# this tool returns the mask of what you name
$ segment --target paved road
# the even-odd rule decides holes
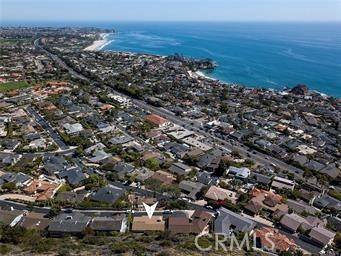
[[[0,195],[0,200],[22,200],[28,202],[35,202],[37,198],[21,194],[16,194],[10,193],[8,194],[4,194]]]
[[[71,68],[67,65],[66,65],[64,61],[63,61],[56,55],[51,53],[45,49],[40,45],[40,39],[42,38],[39,38],[34,41],[34,46],[38,49],[42,51],[55,61],[63,68],[67,70],[68,70],[69,73],[76,78],[87,81],[91,81],[89,79],[82,75],[76,72]]]
[[[61,150],[68,150],[70,149],[64,142],[60,136],[51,126],[33,107],[30,106],[26,108],[27,112],[35,118],[36,122],[40,124],[44,130],[46,130],[49,134],[50,136],[58,146]]]

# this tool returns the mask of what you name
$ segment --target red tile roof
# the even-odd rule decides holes
[[[255,231],[255,234],[258,239],[259,237],[262,247],[266,247],[269,249],[273,249],[273,251],[295,251],[297,247],[297,246],[293,239],[289,239],[288,237],[283,234],[282,234],[276,229],[268,227],[264,227]],[[271,239],[272,243],[269,241]],[[274,246],[274,248],[270,247]]]
[[[150,122],[151,124],[159,126],[164,124],[168,122],[167,119],[164,118],[160,116],[153,114],[149,115],[146,116],[146,121]]]

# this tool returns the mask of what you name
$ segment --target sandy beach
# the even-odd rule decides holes
[[[215,79],[206,75],[202,72],[201,71],[197,71],[194,73],[198,76],[196,77],[202,77],[208,79],[217,81],[216,80],[218,79]]]
[[[96,51],[100,50],[112,41],[110,41],[107,40],[107,36],[110,34],[105,33],[101,33],[103,34],[100,34],[101,39],[99,40],[94,41],[91,45],[85,48],[84,47],[84,51]]]

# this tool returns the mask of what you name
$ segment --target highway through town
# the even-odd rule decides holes
[[[45,130],[49,133],[50,136],[58,146],[61,150],[68,150],[69,148],[64,142],[60,136],[45,119],[32,107],[30,106],[26,108],[26,111],[35,118],[36,122]]]

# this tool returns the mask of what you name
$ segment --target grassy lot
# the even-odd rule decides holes
[[[31,85],[26,82],[22,81],[20,82],[11,82],[0,84],[0,92],[7,92],[13,90],[21,89],[30,87]]]
[[[4,46],[6,45],[10,45],[15,44],[20,42],[24,42],[29,40],[31,39],[22,38],[24,39],[17,38],[19,39],[7,39],[1,38],[0,40],[0,44]]]

